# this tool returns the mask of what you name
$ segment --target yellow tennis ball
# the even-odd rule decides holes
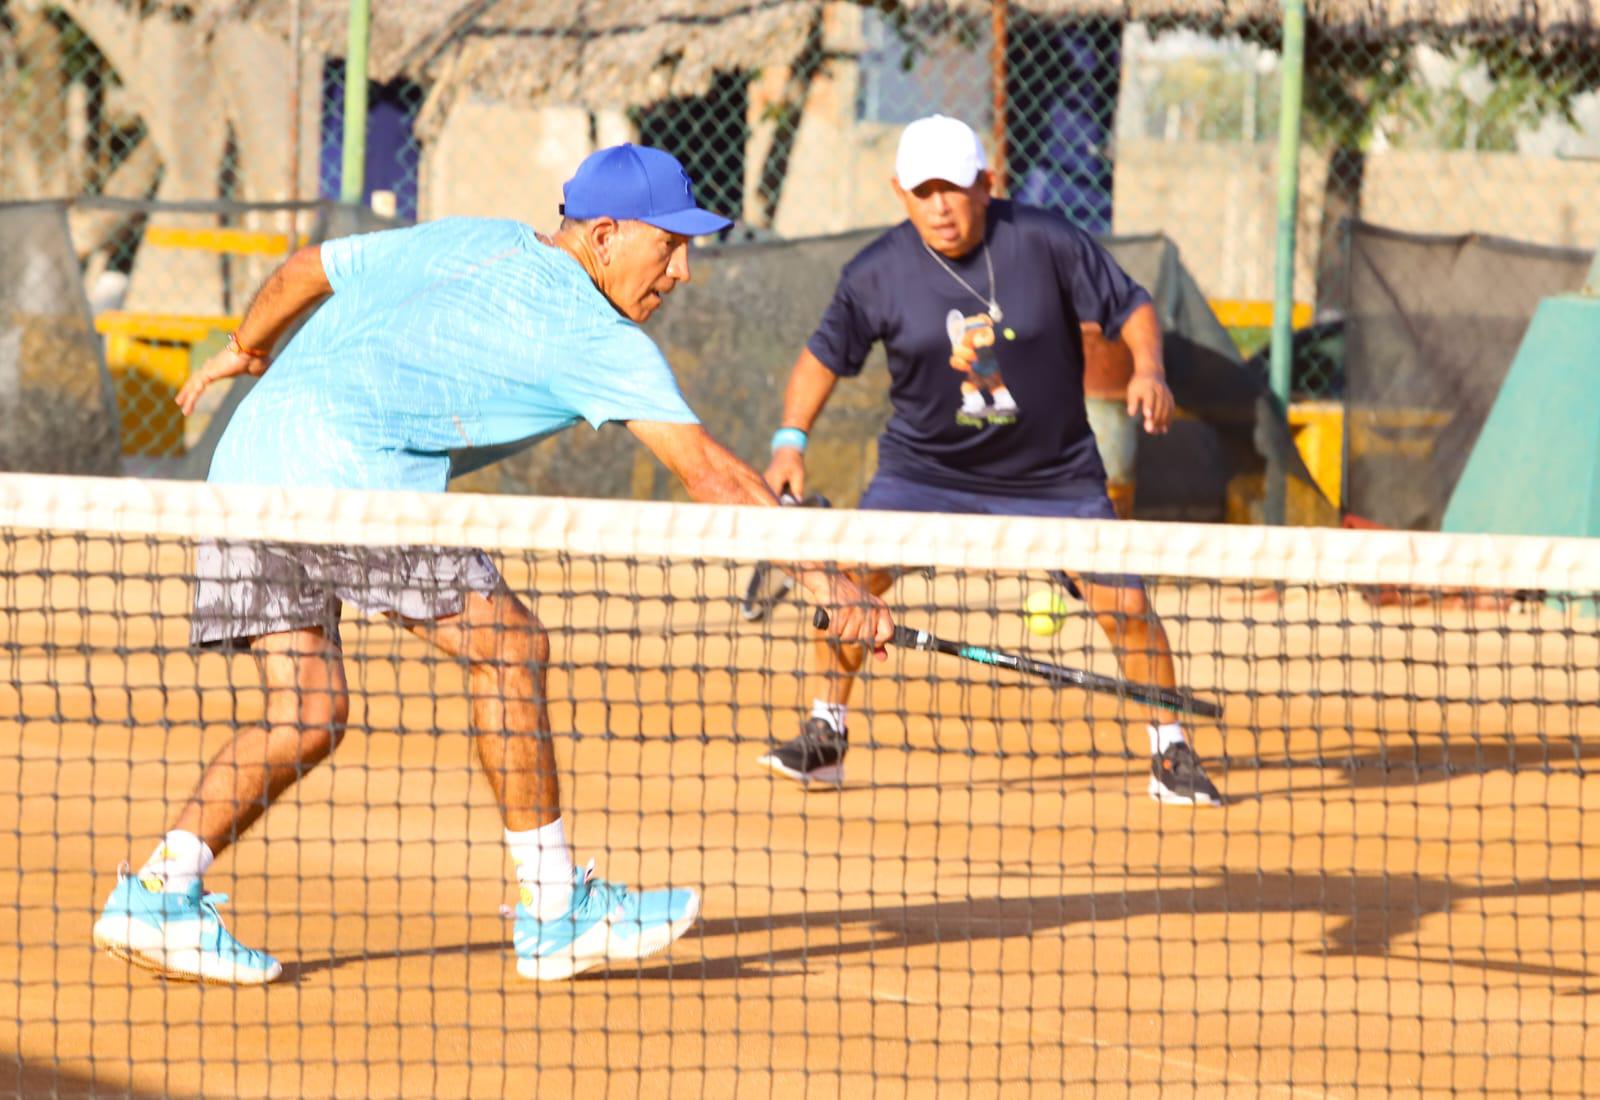
[[[1055,634],[1061,627],[1070,609],[1058,593],[1052,590],[1038,590],[1028,596],[1024,605],[1028,630],[1035,635],[1048,636]]]

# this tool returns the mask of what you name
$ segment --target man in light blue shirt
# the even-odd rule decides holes
[[[761,477],[710,437],[687,406],[662,355],[639,327],[689,274],[688,239],[729,224],[695,205],[689,179],[674,157],[653,149],[625,144],[590,155],[565,187],[562,228],[548,241],[515,222],[460,218],[332,242],[297,252],[267,280],[225,349],[186,384],[177,400],[187,414],[210,383],[244,373],[261,376],[216,446],[212,482],[370,489],[444,490],[454,454],[470,448],[512,448],[575,424],[621,422],[703,501],[776,504]],[[172,978],[261,985],[281,975],[280,963],[229,935],[200,879],[215,857],[338,743],[350,708],[337,626],[343,602],[387,617],[466,664],[477,752],[500,806],[520,889],[514,940],[518,973],[539,980],[562,979],[609,961],[638,959],[667,947],[694,923],[700,901],[692,889],[634,892],[574,866],[565,837],[544,687],[550,642],[541,626],[480,551],[439,547],[359,548],[252,543],[207,543],[198,550],[192,640],[199,645],[249,648],[260,660],[267,701],[263,726],[241,731],[213,760],[188,803],[137,875],[122,875],[93,931],[99,947]],[[838,573],[797,566],[797,580],[830,613],[835,637],[882,648],[893,631],[884,605]],[[317,304],[321,304],[275,360],[267,351]]]
[[[406,229],[328,241],[317,253],[331,293],[241,405],[215,451],[210,481],[440,491],[446,487],[452,450],[534,440],[585,420],[597,427],[609,421],[696,424],[661,353],[639,326],[617,310],[568,251],[541,243],[531,228],[513,221],[454,218]]]

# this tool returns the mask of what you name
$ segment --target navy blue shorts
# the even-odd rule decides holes
[[[862,510],[1115,520],[1117,516],[1104,489],[1074,497],[1048,498],[1001,496],[932,486],[880,471],[874,476],[857,507]],[[1096,583],[1128,588],[1144,588],[1141,579],[1134,574],[1083,574],[1084,578]],[[1076,586],[1068,585],[1077,596]]]

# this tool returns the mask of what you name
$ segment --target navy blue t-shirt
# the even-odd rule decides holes
[[[940,258],[973,289],[967,289],[931,255],[908,220],[865,247],[844,269],[834,296],[807,347],[828,369],[845,378],[858,374],[874,342],[882,340],[887,352],[893,413],[879,441],[879,469],[917,482],[959,490],[1025,497],[1074,497],[1103,491],[1105,475],[1086,416],[1083,385],[1084,365],[1080,321],[1094,321],[1113,337],[1130,314],[1150,298],[1091,237],[1054,212],[996,199],[987,210],[986,239],[996,285],[992,292],[982,246],[958,260]],[[978,344],[993,343],[982,355],[979,372],[961,373],[949,366],[952,349],[965,330],[975,330]],[[998,301],[1001,318],[989,319],[986,299]]]

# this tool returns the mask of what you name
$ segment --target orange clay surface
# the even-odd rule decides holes
[[[667,953],[635,966],[538,987],[515,977],[502,905],[512,900],[499,820],[470,748],[461,670],[387,622],[345,619],[354,713],[347,742],[217,863],[208,879],[238,937],[285,962],[279,984],[249,991],[168,983],[93,950],[89,930],[123,860],[143,861],[208,756],[262,707],[253,660],[189,652],[182,547],[15,540],[0,556],[5,651],[0,679],[0,1094],[284,1096],[793,1096],[1320,1095],[1600,1091],[1600,912],[1586,886],[1600,868],[1600,789],[1590,773],[1600,731],[1596,622],[1573,611],[1371,608],[1353,594],[1161,583],[1155,590],[1188,684],[1226,702],[1225,720],[1190,730],[1230,806],[1199,811],[1150,803],[1143,715],[947,658],[895,653],[858,694],[845,789],[806,792],[754,765],[768,739],[795,733],[804,626],[793,602],[759,625],[741,622],[730,598],[742,576],[723,567],[508,561],[506,575],[553,630],[551,693],[570,834],[577,858],[631,885],[688,884],[703,890],[704,922]],[[1079,618],[1054,639],[1023,639],[1021,579],[905,579],[895,591],[908,622],[1115,672],[1102,639]]]

